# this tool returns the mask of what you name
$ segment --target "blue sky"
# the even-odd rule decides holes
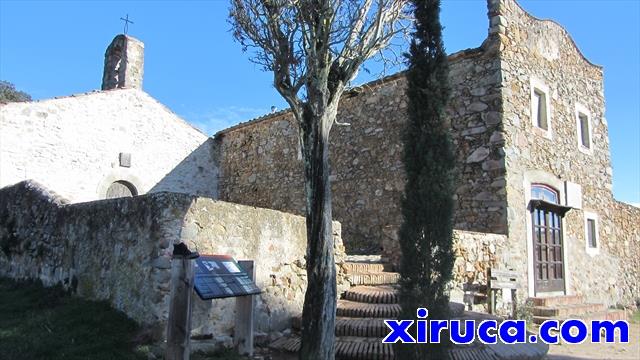
[[[39,99],[89,91],[100,87],[105,49],[115,35],[122,32],[123,25],[119,18],[128,14],[133,21],[128,33],[145,42],[145,90],[184,118],[210,134],[216,131],[267,112],[272,105],[282,108],[286,105],[271,85],[271,76],[250,63],[238,44],[233,41],[227,19],[229,1],[22,1],[0,0],[0,79],[11,81],[20,89]],[[593,62],[605,66],[606,117],[608,121],[614,174],[614,194],[619,200],[640,204],[640,0],[520,0],[521,5],[534,16],[556,20],[569,31],[585,56]],[[443,0],[442,19],[446,48],[450,52],[479,46],[487,35],[486,0]],[[363,73],[356,83],[372,80],[376,75]]]

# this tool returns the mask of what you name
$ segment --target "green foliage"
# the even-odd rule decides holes
[[[4,225],[5,227],[4,231],[0,231],[0,250],[5,256],[10,257],[12,253],[11,254],[11,249],[19,244],[20,240],[15,234],[15,219],[11,218],[6,220]]]
[[[449,98],[448,71],[447,59],[442,40],[442,29],[439,18],[440,0],[414,0],[415,28],[408,58],[408,123],[404,136],[404,163],[407,179],[402,206],[404,220],[400,230],[400,242],[402,253],[400,303],[402,308],[401,319],[416,319],[416,309],[423,306],[429,310],[429,319],[449,319],[449,298],[445,288],[451,279],[454,260],[452,248],[453,186],[452,172],[456,161],[444,112]],[[399,344],[396,351],[402,359],[441,359],[448,358],[446,344],[408,345]]]
[[[519,302],[516,306],[516,312],[513,317],[518,320],[525,320],[529,324],[533,324],[533,311],[534,303],[532,299],[528,299],[523,302]]]
[[[14,85],[8,81],[0,80],[0,103],[18,102],[31,101],[32,99],[30,95],[24,92],[15,89]]]
[[[20,283],[0,278],[0,345],[0,359],[63,359],[67,360],[84,359],[146,359],[145,355],[134,350],[135,346],[132,340],[138,329],[136,323],[120,312],[113,310],[107,303],[89,301],[69,296],[61,287],[45,288],[39,283]]]

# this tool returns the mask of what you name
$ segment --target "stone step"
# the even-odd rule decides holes
[[[338,300],[337,309],[337,316],[367,318],[376,318],[395,319],[400,313],[401,308],[399,304],[374,304],[358,302],[347,300]]]
[[[385,324],[383,320],[387,318],[344,317],[340,316],[336,318],[336,336],[378,337],[383,338],[388,334],[389,329]],[[464,309],[459,307],[457,303],[450,303],[450,308],[455,319],[462,315]],[[302,319],[300,315],[292,319],[292,327],[297,330],[301,330]]]
[[[394,359],[393,348],[393,344],[382,344],[380,338],[344,337],[336,337],[335,352],[336,359],[345,360],[390,360]],[[291,352],[297,352],[300,348],[300,337],[293,335],[289,337],[283,337],[273,342],[270,347],[276,350]]]
[[[346,255],[345,260],[347,262],[368,263],[383,263],[383,260],[381,255]]]
[[[579,295],[570,295],[568,296],[542,297],[536,297],[530,298],[533,302],[534,306],[547,307],[551,307],[559,305],[584,304],[584,300],[583,296]]]
[[[450,350],[449,357],[454,360],[536,360],[545,358],[548,349],[548,345],[541,343],[511,344],[505,344],[498,342],[497,344],[487,345],[476,343],[468,345],[454,345]],[[381,344],[381,338],[347,337],[336,337],[336,360],[391,360],[395,359],[393,348],[394,344]],[[271,349],[289,352],[298,352],[300,348],[300,338],[296,335],[278,339],[270,345]]]
[[[392,344],[383,344],[379,338],[340,337],[336,343],[336,359],[351,360],[380,359],[393,359],[395,358]]]
[[[385,324],[382,318],[362,318],[336,317],[336,330],[335,332],[336,336],[345,336],[368,337],[383,338],[389,333],[389,329]],[[302,321],[300,316],[292,318],[293,328],[300,331]]]
[[[343,295],[343,299],[354,301],[368,303],[374,303],[385,304],[398,303],[398,291],[396,287],[391,285],[380,285],[378,286],[355,286],[346,291]]]
[[[279,338],[272,342],[269,346],[271,349],[288,352],[298,352],[300,347],[300,338],[296,336],[284,336]]]
[[[572,316],[577,316],[589,313],[604,311],[607,308],[602,304],[572,304],[568,305],[557,305],[553,307],[542,307],[538,306],[533,308],[533,315],[536,316],[549,317],[566,318]]]
[[[384,323],[383,319],[369,318],[351,318],[341,317],[336,319],[336,336],[351,336],[373,338],[384,338],[389,333],[389,329]]]
[[[521,344],[506,344],[498,341],[496,344],[488,344],[480,347],[481,351],[470,351],[464,352],[464,347],[457,347],[455,348],[463,350],[463,357],[451,357],[455,360],[466,360],[470,359],[477,360],[483,359],[502,360],[536,360],[547,359],[547,353],[550,346],[542,342],[531,343],[528,340],[527,343]]]
[[[627,320],[627,315],[626,311],[622,310],[607,310],[601,311],[588,313],[580,315],[560,318],[559,317],[539,316],[533,316],[533,322],[538,325],[548,320],[559,320],[561,323],[569,319],[578,319],[587,321],[600,320],[609,320],[613,321],[622,320]]]
[[[390,264],[384,263],[376,263],[354,262],[346,262],[342,265],[348,274],[365,273],[379,273],[383,272],[392,271],[394,267]]]
[[[343,300],[338,300],[337,309],[337,316],[364,318],[376,318],[395,319],[400,314],[401,308],[399,304],[387,304],[365,303],[341,299]],[[452,302],[449,303],[450,312],[452,317],[460,317],[464,312],[464,304]]]
[[[373,272],[369,273],[354,273],[346,275],[352,286],[359,285],[377,285],[394,284],[398,283],[400,277],[400,273],[388,272]]]

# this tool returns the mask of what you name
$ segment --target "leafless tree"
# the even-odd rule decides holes
[[[307,265],[308,283],[303,311],[302,342],[300,359],[334,359],[336,296],[335,266],[333,248],[329,156],[329,133],[336,120],[340,97],[366,60],[376,55],[384,55],[383,50],[388,48],[394,38],[405,33],[410,24],[407,20],[409,0],[232,0],[230,14],[235,37],[252,55],[251,60],[273,74],[275,87],[289,105],[297,123],[304,163],[307,235]]]

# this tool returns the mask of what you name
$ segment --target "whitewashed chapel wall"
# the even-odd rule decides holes
[[[118,180],[127,181],[136,187],[138,194],[161,191],[169,191],[217,197],[217,168],[214,162],[214,151],[212,143],[207,136],[191,126],[141,90],[133,89],[120,89],[40,101],[23,103],[0,104],[0,188],[27,179],[32,179],[55,191],[72,202],[90,201],[104,198],[110,184]],[[131,157],[130,167],[120,166],[119,153],[129,153]]]

